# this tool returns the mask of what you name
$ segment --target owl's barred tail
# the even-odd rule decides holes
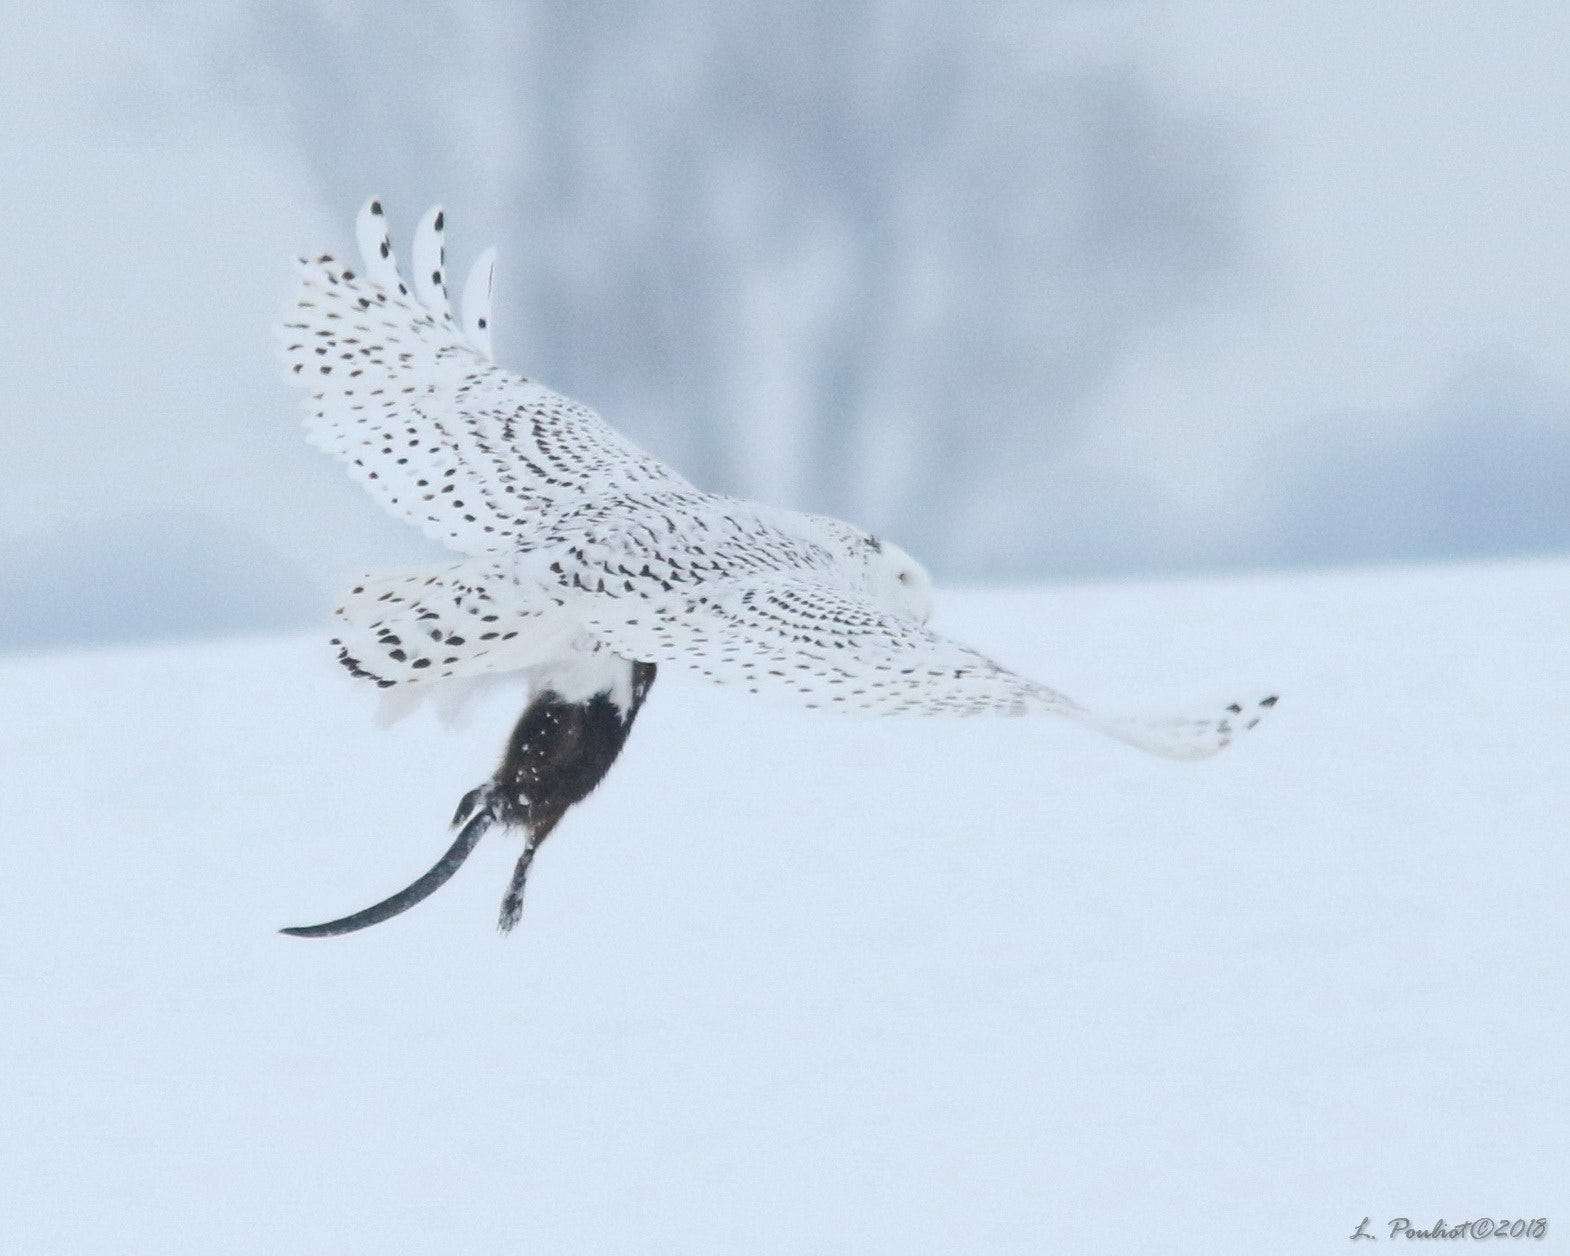
[[[1104,717],[1076,706],[1057,708],[1061,713],[1078,722],[1132,746],[1161,757],[1179,761],[1193,761],[1210,757],[1228,746],[1241,734],[1254,728],[1278,701],[1278,695],[1229,704],[1217,717],[1187,718]]]

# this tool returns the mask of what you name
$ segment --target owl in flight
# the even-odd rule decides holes
[[[531,858],[568,809],[592,792],[614,762],[661,666],[681,666],[722,684],[811,708],[875,715],[1056,714],[1166,758],[1199,760],[1257,723],[1275,696],[1231,704],[1211,717],[1173,721],[1105,718],[927,628],[932,582],[923,567],[897,546],[845,522],[705,492],[622,437],[591,410],[491,361],[492,249],[481,256],[463,287],[460,316],[448,304],[441,208],[428,210],[415,231],[409,281],[397,267],[380,201],[372,199],[357,217],[358,268],[325,254],[301,261],[297,285],[277,331],[290,378],[307,390],[307,439],[340,459],[378,502],[465,557],[439,567],[362,578],[336,610],[339,663],[397,704],[429,694],[451,699],[500,674],[523,673],[531,696],[493,777],[461,799],[453,823],[458,835],[436,866],[402,892],[352,916],[283,932],[313,938],[355,931],[407,910],[449,879],[491,826],[522,829],[524,845],[500,911],[502,933],[516,924]]]

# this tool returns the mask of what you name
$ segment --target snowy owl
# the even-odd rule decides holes
[[[1058,714],[1166,758],[1197,759],[1215,753],[1257,723],[1275,696],[1234,703],[1211,717],[1171,722],[1105,718],[925,627],[931,608],[931,581],[923,567],[899,547],[845,522],[705,492],[622,437],[590,409],[492,362],[491,296],[495,251],[483,253],[464,285],[459,316],[448,305],[441,208],[426,212],[413,237],[411,282],[397,268],[381,203],[373,198],[357,216],[358,269],[325,254],[302,260],[296,288],[278,330],[290,377],[308,390],[307,439],[338,458],[381,505],[466,557],[426,570],[364,577],[336,610],[338,660],[354,677],[382,688],[394,709],[428,693],[451,700],[497,675],[523,673],[531,696],[493,777],[462,799],[453,822],[459,834],[443,858],[413,885],[371,908],[325,924],[283,930],[298,936],[327,936],[366,927],[408,909],[446,882],[493,824],[522,829],[524,845],[500,912],[502,933],[519,919],[524,882],[534,854],[568,809],[595,789],[621,750],[660,665],[680,665],[722,684],[812,708],[880,715]]]

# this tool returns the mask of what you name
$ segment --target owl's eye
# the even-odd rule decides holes
[[[908,571],[901,571],[898,576],[899,581],[903,584],[909,586],[912,582],[912,574]]]

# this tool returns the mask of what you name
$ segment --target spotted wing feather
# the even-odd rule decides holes
[[[912,619],[889,613],[856,589],[844,569],[831,566],[819,573],[750,574],[744,579],[710,578],[667,591],[640,575],[607,584],[561,590],[591,633],[617,654],[686,667],[713,681],[810,708],[869,715],[989,715],[1059,714],[1154,755],[1176,760],[1196,760],[1215,754],[1258,723],[1277,700],[1274,696],[1232,703],[1204,717],[1104,717],[1047,686],[1004,668],[976,650],[938,634]]]
[[[362,273],[326,254],[302,261],[296,289],[279,329],[282,353],[294,379],[309,389],[306,428],[309,441],[346,462],[352,475],[391,512],[420,525],[427,534],[464,553],[478,554],[530,549],[559,514],[629,489],[694,491],[679,475],[620,436],[590,409],[539,384],[493,365],[456,324],[446,306],[438,214],[427,215],[416,244],[416,258],[430,270],[412,292],[397,270],[376,202],[362,214],[358,234],[366,266]]]
[[[764,579],[702,581],[673,594],[628,595],[582,594],[574,607],[590,632],[620,655],[685,666],[711,680],[808,707],[867,714],[1023,714],[1033,710],[1069,710],[1074,704],[1054,691],[1004,669],[976,651],[936,634],[915,621],[882,611],[867,598],[808,575],[778,575]]]

